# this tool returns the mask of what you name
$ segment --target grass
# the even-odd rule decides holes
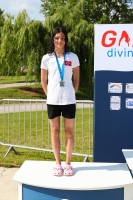
[[[35,83],[34,85],[30,85],[21,87],[16,87],[8,88],[4,89],[0,88],[0,99],[8,98],[25,99],[46,99],[46,96],[43,91],[42,87],[40,83]],[[0,76],[0,84],[4,84],[17,83],[25,82],[26,78],[27,77],[23,75],[23,76],[14,77],[10,76]],[[87,90],[89,89],[83,88],[85,89],[80,88],[77,92],[76,95],[76,99],[79,100],[86,100],[90,99],[88,97]],[[31,82],[34,82],[34,76],[32,81],[31,79]]]
[[[4,114],[4,121],[3,118],[3,114],[0,114],[1,127],[0,132],[0,141],[3,141],[3,136],[4,134],[4,143],[9,143],[31,146],[36,146],[36,121],[35,123],[36,113],[32,111],[32,142],[30,139],[30,124],[28,123],[31,119],[30,118],[30,113],[26,111],[26,126],[24,131],[24,123],[21,119],[24,119],[24,114],[23,112],[20,114],[21,122],[19,126],[20,128],[20,133],[21,134],[17,135],[18,131],[19,133],[17,125],[19,123],[19,119],[18,114],[10,114],[10,123],[9,130],[7,125],[9,121],[9,113]],[[42,151],[29,150],[29,149],[16,148],[17,154],[15,154],[13,150],[9,153],[7,157],[4,157],[5,153],[7,152],[9,147],[0,145],[0,166],[9,167],[20,167],[25,160],[54,160],[53,153],[46,152]],[[80,152],[83,150],[87,154],[90,147],[92,152],[93,127],[88,125],[89,123],[93,121],[93,109],[84,109],[84,128],[81,124],[82,120],[82,110],[78,108],[76,122],[79,126],[76,126],[76,136],[75,140],[76,146],[75,152]],[[12,88],[0,89],[0,99],[12,98],[15,99],[45,99],[46,97],[44,93],[40,84],[37,84],[28,86]],[[50,143],[50,134],[44,135],[42,140],[42,134],[38,134],[37,143],[37,147],[41,148],[42,147],[48,148],[48,143]],[[41,133],[42,132],[41,128],[42,126],[41,122],[42,118],[42,112],[38,112],[37,116],[39,124],[38,125],[37,131]],[[87,99],[87,95],[81,91],[77,91],[77,99]],[[72,155],[72,161],[82,162],[85,159],[81,156],[76,156]],[[65,142],[64,133],[62,135],[62,150],[66,151],[64,146]],[[9,78],[9,79],[4,78],[7,80],[2,80],[6,83],[9,83],[10,81],[14,82],[14,79]],[[65,155],[61,153],[61,160],[64,161],[65,159]],[[81,137],[85,138],[84,139],[84,146],[82,143]],[[46,112],[43,116],[47,116]],[[2,132],[6,130],[6,134]],[[5,79],[0,77],[0,80]],[[26,134],[24,135],[25,130],[26,130]],[[19,81],[16,78],[15,81]],[[88,147],[88,143],[91,145]],[[44,130],[47,132],[49,130]],[[90,130],[87,128],[90,127]],[[46,121],[49,119],[45,119]],[[3,127],[7,127],[6,129]],[[90,134],[87,133],[90,132]]]
[[[17,153],[16,155],[13,151],[9,153],[7,157],[4,157],[6,151],[8,151],[8,147],[3,147],[3,145],[0,149],[0,157],[1,155],[0,162],[0,166],[5,167],[10,167],[8,168],[15,167],[20,167],[26,159],[27,160],[38,160],[53,161],[55,160],[52,152],[48,152],[40,151],[22,149],[18,148],[16,149]],[[72,162],[83,162],[84,158],[85,157],[79,156],[74,156],[73,154],[72,158]],[[61,154],[61,160],[64,161],[65,161],[65,155],[63,154]]]
[[[26,80],[26,76],[22,75],[23,76],[0,76],[0,84],[4,84],[13,83],[19,83],[27,81]],[[30,81],[34,81],[34,77],[33,80]]]
[[[6,88],[2,89],[1,87],[0,92],[0,99],[12,98],[13,99],[45,99],[46,97],[40,84],[35,84],[33,85],[20,87],[8,88],[4,89]]]
[[[4,89],[6,88],[0,88],[0,99],[12,98],[13,99],[46,99],[46,96],[43,91],[41,84],[38,83],[38,84],[31,85],[18,87],[8,88]],[[81,90],[78,90],[76,94],[76,99],[79,100],[88,100],[88,94],[87,96],[86,92],[82,92]]]

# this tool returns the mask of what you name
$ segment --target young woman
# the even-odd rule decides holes
[[[75,94],[78,88],[79,82],[79,60],[76,54],[69,52],[68,45],[68,38],[66,30],[60,27],[56,27],[53,31],[51,36],[49,48],[47,54],[43,56],[41,63],[41,83],[44,91],[47,96],[47,103],[48,117],[50,122],[51,132],[52,148],[55,156],[56,164],[53,168],[53,175],[57,176],[66,175],[66,176],[73,175],[73,169],[71,165],[71,160],[72,152],[74,144],[74,138],[73,134],[74,124],[76,109],[76,105]],[[66,162],[64,167],[62,167],[60,157],[60,135],[59,137],[60,129],[60,116],[62,115],[64,119],[64,128],[66,140]],[[73,76],[73,81],[71,80]]]

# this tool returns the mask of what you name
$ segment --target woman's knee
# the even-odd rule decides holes
[[[66,128],[65,130],[66,138],[68,139],[72,139],[73,137],[73,129],[71,128]]]
[[[52,127],[51,132],[52,132],[52,136],[56,138],[60,136],[59,135],[60,129],[56,127]]]

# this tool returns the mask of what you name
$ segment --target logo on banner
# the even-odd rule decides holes
[[[111,93],[122,93],[122,83],[108,83],[108,92]]]
[[[106,48],[110,47],[109,51],[108,49],[107,52],[107,56],[110,57],[133,57],[133,44],[131,40],[131,38],[128,32],[124,30],[122,31],[120,37],[117,32],[113,30],[109,30],[107,31],[102,35],[102,39],[101,42],[102,46]],[[124,44],[124,49],[120,48],[122,45],[122,48]]]
[[[126,100],[126,108],[131,109],[133,109],[133,99],[129,99],[131,98],[127,99]]]

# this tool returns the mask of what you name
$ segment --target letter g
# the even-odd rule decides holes
[[[103,34],[102,41],[101,39],[102,46],[106,47],[110,47],[114,45],[116,40],[116,38],[110,38],[108,39],[112,42],[108,44],[104,41],[106,40],[106,36],[109,34],[113,34],[115,37],[117,34],[115,31],[111,30],[107,31]]]

